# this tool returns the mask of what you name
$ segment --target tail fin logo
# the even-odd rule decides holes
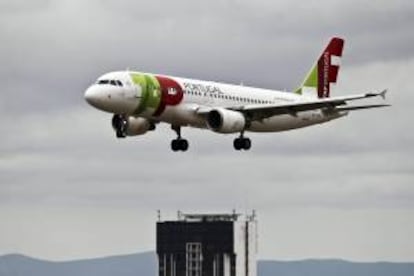
[[[318,85],[317,89],[319,98],[326,98],[330,96],[330,83],[336,83],[338,75],[340,63],[340,59],[342,56],[343,48],[344,44],[344,40],[340,38],[333,38],[323,53],[318,61],[317,69],[318,73]]]
[[[336,83],[338,75],[340,63],[340,60],[342,56],[344,44],[344,40],[340,38],[333,37],[326,48],[322,53],[322,54],[312,67],[306,76],[302,84],[295,92],[299,94],[314,97],[322,98],[326,98],[330,96],[330,83]]]

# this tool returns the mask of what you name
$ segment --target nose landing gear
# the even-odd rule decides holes
[[[115,114],[112,119],[112,125],[116,133],[116,137],[119,138],[125,138],[127,135],[128,121],[125,115]]]
[[[171,128],[176,132],[178,137],[175,139],[171,141],[171,148],[174,152],[181,151],[187,151],[189,147],[189,144],[187,140],[182,138],[181,135],[181,127],[179,126],[172,126]]]

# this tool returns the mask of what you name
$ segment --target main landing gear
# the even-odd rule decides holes
[[[183,151],[183,152],[188,150],[189,144],[187,140],[182,138],[181,135],[181,127],[179,126],[172,126],[171,128],[176,132],[178,137],[175,139],[171,141],[171,149],[175,152],[179,151]]]
[[[250,139],[243,136],[243,131],[238,138],[234,139],[233,145],[235,150],[249,150],[251,147],[251,141]]]

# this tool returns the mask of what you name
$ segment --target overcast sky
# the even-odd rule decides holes
[[[414,1],[407,1],[273,1],[212,0],[208,1],[74,0],[16,0],[10,1],[0,0],[0,126],[0,254],[21,253],[48,259],[76,259],[154,250],[156,210],[161,208],[164,218],[174,218],[178,209],[188,212],[230,212],[235,208],[242,212],[256,208],[259,221],[259,257],[269,259],[342,258],[361,261],[414,261],[414,132],[412,128],[414,115],[414,92],[411,86],[414,69]],[[284,133],[252,134],[253,148],[248,152],[235,152],[232,147],[233,135],[219,135],[204,130],[184,129],[183,134],[190,142],[190,151],[184,154],[170,152],[169,145],[175,134],[165,125],[144,136],[117,141],[110,125],[111,115],[97,111],[84,102],[83,91],[100,75],[108,71],[129,69],[278,89],[293,89],[298,85],[329,39],[336,34],[346,39],[345,54],[335,96],[390,88],[387,101],[394,106],[386,109],[356,112],[345,118],[323,125]],[[368,103],[382,103],[375,99]]]

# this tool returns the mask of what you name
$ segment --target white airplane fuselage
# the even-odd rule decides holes
[[[336,97],[330,97],[330,88],[337,80],[344,43],[344,39],[333,37],[309,72],[300,87],[295,92],[286,92],[206,81],[146,73],[126,71],[111,72],[99,77],[97,81],[85,91],[85,98],[88,103],[100,110],[113,113],[112,124],[118,138],[123,138],[127,136],[143,135],[148,131],[154,130],[157,124],[163,122],[171,125],[173,130],[177,133],[177,139],[171,141],[171,147],[173,151],[187,151],[189,142],[181,137],[181,127],[193,127],[211,130],[219,134],[240,133],[239,137],[235,139],[233,145],[236,150],[248,150],[251,146],[250,138],[244,137],[245,132],[276,132],[305,127],[330,121],[347,115],[349,111],[389,106],[382,104],[355,106],[347,106],[347,102],[379,96],[385,98],[386,89],[379,93],[370,93]]]
[[[137,109],[142,99],[142,87],[138,84],[133,82],[131,75],[135,74],[146,75],[139,72],[120,71],[106,74],[100,77],[85,93],[85,97],[89,103],[99,109],[112,113],[141,117],[156,122],[163,122],[179,126],[189,126],[199,128],[208,128],[206,120],[196,112],[207,108],[227,108],[236,106],[253,105],[262,106],[305,102],[313,98],[310,96],[300,95],[293,93],[236,85],[167,76],[162,77],[174,80],[183,88],[183,99],[176,105],[167,105],[161,114],[153,114],[154,110],[150,108],[139,112]],[[347,115],[347,112],[330,112],[318,109],[292,114],[285,114],[273,116],[252,122],[245,130],[255,132],[278,132],[323,123]],[[122,86],[116,86],[109,84],[98,84],[102,80],[113,80],[122,82]]]

